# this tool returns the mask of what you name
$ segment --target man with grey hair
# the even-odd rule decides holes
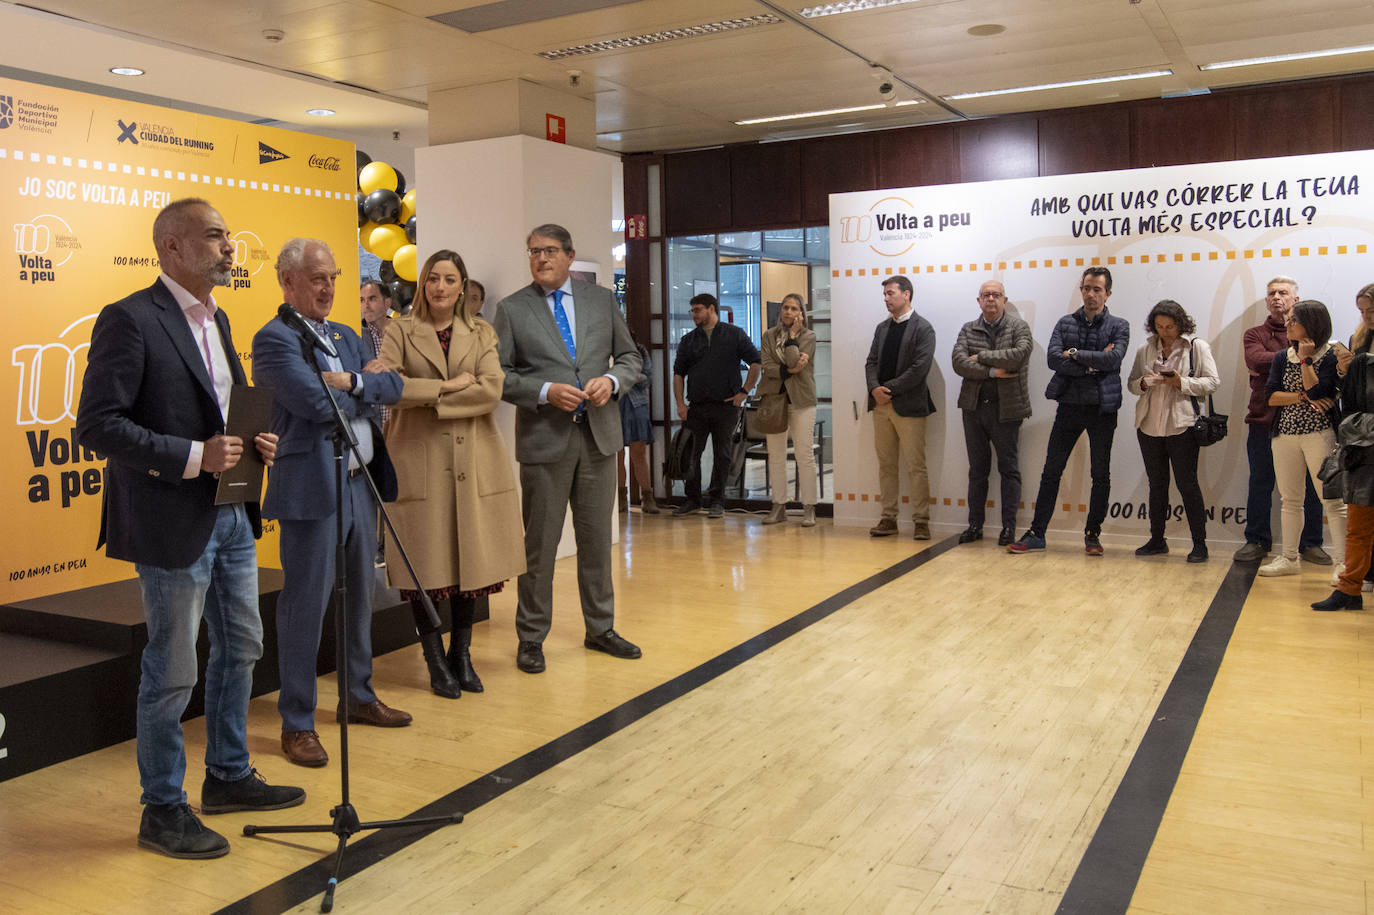
[[[638,659],[642,651],[615,632],[611,542],[616,486],[615,457],[624,445],[617,396],[634,384],[641,370],[641,357],[610,290],[570,278],[575,253],[570,235],[564,227],[547,223],[530,231],[525,243],[532,283],[500,301],[494,321],[504,379],[503,399],[516,406],[516,457],[520,467],[527,571],[518,578],[516,667],[532,675],[546,670],[542,646],[552,623],[554,563],[566,513],[571,508],[576,539],[578,589],[585,630],[584,647],[623,659]]]
[[[211,293],[215,286],[229,286],[234,249],[223,217],[205,199],[189,198],[170,203],[154,220],[153,238],[162,273],[152,285],[102,309],[93,330],[76,422],[77,440],[107,457],[100,543],[110,558],[134,562],[142,591],[148,640],[142,652],[136,716],[137,756],[144,808],[138,836],[138,846],[177,858],[206,859],[228,853],[226,838],[204,827],[188,804],[183,785],[186,761],[181,722],[197,678],[196,640],[203,618],[211,649],[205,675],[205,775],[201,798],[202,814],[285,808],[304,802],[301,788],[268,785],[251,765],[245,730],[254,668],[263,651],[255,539],[262,533],[257,501],[216,505],[217,477],[241,461],[245,442],[223,430],[233,386],[247,383],[225,316]],[[264,430],[252,443],[269,467],[277,451],[277,436]]]
[[[1003,283],[991,279],[980,286],[977,300],[981,317],[962,325],[952,353],[953,369],[963,379],[958,400],[963,422],[969,462],[968,481],[968,527],[957,539],[962,545],[982,539],[993,450],[996,454],[1000,485],[1002,523],[997,545],[1008,546],[1015,538],[1016,517],[1021,495],[1021,479],[1018,463],[1019,431],[1023,420],[1031,415],[1028,378],[1033,339],[1027,322],[1006,311],[1007,300]]]
[[[282,720],[281,750],[294,764],[316,767],[329,760],[314,726],[317,658],[323,620],[335,583],[337,514],[342,513],[347,592],[348,651],[338,662],[347,665],[349,695],[339,697],[337,718],[382,727],[409,725],[412,716],[383,704],[372,688],[371,613],[375,581],[376,507],[361,470],[365,465],[386,501],[396,498],[396,478],[371,405],[399,401],[402,379],[375,360],[367,362],[359,336],[348,324],[326,321],[333,305],[338,268],[328,246],[318,240],[296,238],[285,243],[275,267],[284,298],[320,336],[335,346],[337,357],[312,349],[310,354],[330,390],[327,397],[302,349],[301,337],[281,320],[272,319],[253,339],[253,379],[274,393],[272,428],[280,437],[278,459],[268,482],[262,513],[280,523],[280,556],[284,582],[277,604],[278,659],[281,684],[278,705]],[[336,405],[350,425],[359,448],[348,453],[342,506],[336,505],[336,475],[333,443]]]
[[[1244,534],[1246,543],[1233,555],[1236,562],[1260,562],[1272,548],[1272,503],[1276,482],[1272,451],[1272,426],[1275,408],[1269,405],[1266,389],[1271,367],[1276,355],[1289,347],[1285,323],[1298,299],[1298,282],[1293,278],[1280,275],[1267,282],[1265,300],[1268,316],[1264,322],[1245,331],[1243,336],[1244,358],[1249,375],[1250,397],[1246,416],[1249,477]],[[1329,565],[1333,562],[1322,546],[1322,508],[1310,476],[1305,474],[1304,521],[1299,543],[1300,558],[1318,565]]]

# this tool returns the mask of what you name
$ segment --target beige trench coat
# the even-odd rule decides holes
[[[386,444],[398,478],[399,498],[387,508],[426,590],[456,585],[465,590],[476,590],[525,572],[522,515],[510,455],[492,414],[501,399],[504,375],[499,365],[495,330],[479,318],[472,330],[455,318],[447,362],[433,327],[411,316],[399,316],[388,324],[379,359],[405,379],[401,400],[393,407],[386,431]],[[392,587],[413,588],[388,531],[388,581]],[[460,391],[439,396],[441,381],[471,371],[477,382]]]

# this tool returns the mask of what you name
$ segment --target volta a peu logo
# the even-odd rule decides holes
[[[259,164],[264,164],[278,161],[290,158],[289,155],[259,141],[258,144]]]

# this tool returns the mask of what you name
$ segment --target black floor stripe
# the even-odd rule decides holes
[[[956,545],[956,538],[949,537],[849,587],[706,662],[630,700],[558,738],[469,783],[411,814],[417,817],[470,812],[756,656],[859,599],[913,571]],[[219,910],[223,913],[281,913],[322,892],[333,870],[333,853]],[[461,826],[423,826],[388,829],[361,835],[348,843],[338,893],[340,904],[346,904],[348,888],[343,881],[442,828],[465,829]],[[360,817],[367,818],[366,798],[352,798]]]
[[[1256,564],[1232,564],[1196,632],[1156,712],[1057,909],[1063,915],[1111,915],[1127,911],[1220,664],[1258,568]]]

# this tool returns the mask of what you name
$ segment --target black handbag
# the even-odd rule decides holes
[[[1209,393],[1208,398],[1208,410],[1206,414],[1201,413],[1198,397],[1190,397],[1194,409],[1195,419],[1191,432],[1199,447],[1206,447],[1221,441],[1227,436],[1229,416],[1215,413],[1213,398]],[[1195,377],[1192,348],[1190,344],[1189,357],[1189,377]]]

